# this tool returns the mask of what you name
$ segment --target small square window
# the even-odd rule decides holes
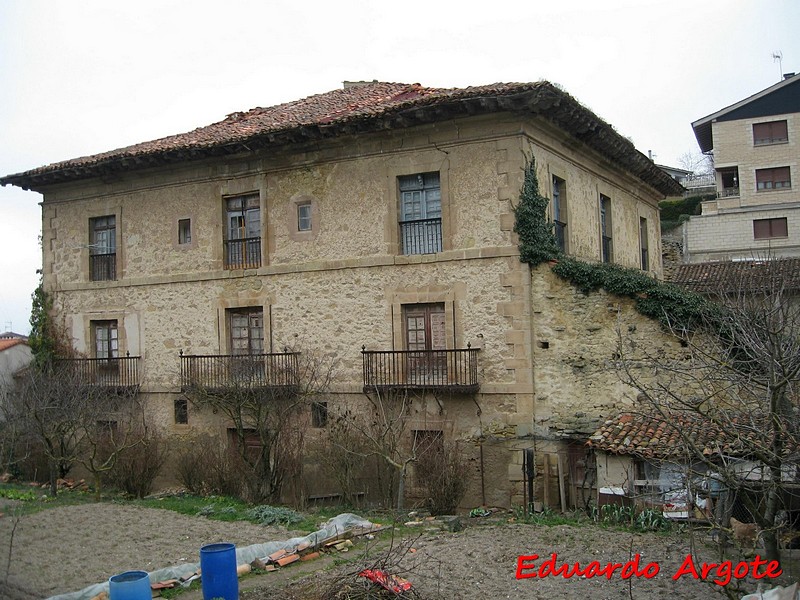
[[[297,227],[298,231],[312,231],[312,207],[310,202],[307,202],[297,205]]]
[[[326,427],[328,419],[328,406],[327,402],[313,402],[311,407],[312,427],[317,428],[322,428]]]
[[[191,223],[191,219],[180,219],[178,222],[178,243],[182,245],[185,244],[190,244],[192,240]]]

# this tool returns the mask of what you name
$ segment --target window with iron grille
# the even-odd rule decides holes
[[[90,281],[116,280],[116,220],[114,214],[90,219]]]
[[[600,217],[601,239],[601,253],[602,261],[608,263],[612,262],[613,256],[612,224],[611,221],[611,199],[600,193]]]
[[[226,199],[226,238],[225,267],[231,269],[238,269],[257,268],[261,266],[261,233],[260,200],[258,194],[250,194]]]
[[[756,170],[756,182],[758,191],[786,189],[791,188],[790,167],[779,167],[777,168],[760,169]]]
[[[754,239],[784,238],[788,237],[788,229],[787,218],[781,218],[759,219],[753,221]]]
[[[753,132],[754,146],[765,145],[788,142],[788,129],[786,120],[781,120],[770,122],[753,124]]]
[[[566,183],[563,179],[553,176],[552,181],[552,214],[554,225],[554,233],[558,247],[562,252],[567,253],[567,229],[566,190]]]
[[[440,177],[439,172],[434,172],[398,177],[400,195],[400,229],[403,254],[428,254],[442,251],[442,211]]]

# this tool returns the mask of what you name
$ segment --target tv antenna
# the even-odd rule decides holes
[[[783,56],[781,51],[779,50],[772,53],[773,62],[777,62],[779,65],[779,82],[783,78],[782,61]]]

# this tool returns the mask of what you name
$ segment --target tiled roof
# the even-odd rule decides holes
[[[764,291],[778,289],[779,286],[786,290],[800,290],[800,258],[782,258],[773,260],[731,261],[678,265],[669,279],[674,283],[699,293],[716,293],[735,290],[748,291]]]
[[[22,173],[0,177],[0,185],[12,184],[28,189],[37,189],[50,184],[158,165],[264,149],[275,149],[288,144],[301,143],[343,135],[397,128],[473,115],[507,111],[542,116],[666,195],[682,193],[683,188],[636,149],[631,142],[561,89],[545,81],[531,83],[503,83],[474,87],[446,89],[424,87],[419,84],[375,82],[339,89],[280,105],[234,113],[222,121],[188,132],[130,146],[91,156],[73,159],[45,166]]]
[[[685,446],[682,435],[686,436],[707,455],[722,454],[734,456],[742,454],[743,448],[736,432],[726,432],[715,426],[707,420],[691,413],[680,413],[672,415],[668,418],[638,414],[624,413],[615,419],[607,420],[590,438],[587,445],[599,450],[614,454],[634,455],[645,458],[666,458],[671,456],[680,457]]]
[[[4,351],[10,348],[19,344],[26,344],[25,340],[18,338],[14,339],[0,339],[0,352]]]

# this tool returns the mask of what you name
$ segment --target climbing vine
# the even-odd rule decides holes
[[[534,266],[546,261],[555,259],[560,255],[560,251],[556,243],[553,223],[548,219],[547,210],[549,199],[540,193],[535,163],[535,159],[531,156],[525,167],[523,186],[520,193],[520,200],[515,209],[515,224],[514,231],[519,235],[520,260]]]
[[[686,330],[695,328],[702,321],[713,320],[719,307],[702,296],[672,284],[662,282],[652,278],[640,270],[607,263],[588,263],[562,254],[556,242],[553,223],[549,220],[547,212],[549,199],[540,193],[534,157],[527,161],[519,202],[515,209],[515,231],[519,237],[520,260],[534,267],[546,261],[556,261],[551,269],[555,274],[571,283],[586,293],[602,288],[613,294],[634,299],[638,311],[643,315],[675,328]]]

